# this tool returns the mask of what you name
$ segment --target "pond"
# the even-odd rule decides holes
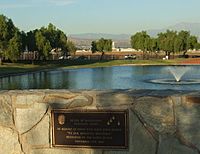
[[[92,68],[76,69],[59,69],[40,72],[31,73],[22,75],[0,78],[0,90],[17,89],[72,89],[76,90],[81,89],[95,89],[99,90],[118,89],[162,89],[185,90],[200,90],[199,77],[200,79],[200,66],[187,66],[177,67],[175,71],[179,72],[187,68],[181,75],[181,80],[178,84],[157,82],[155,81],[161,81],[166,80],[175,81],[175,78],[171,70],[172,66],[117,66],[113,67]],[[181,84],[183,80],[187,80],[190,79],[197,81],[197,82],[186,84]]]

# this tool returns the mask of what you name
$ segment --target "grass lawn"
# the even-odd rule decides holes
[[[3,76],[16,74],[29,72],[38,71],[49,68],[52,68],[56,66],[52,65],[35,65],[27,64],[11,63],[6,63],[2,65],[0,65],[0,76]]]
[[[87,60],[81,61],[60,61],[44,63],[39,63],[34,65],[30,64],[14,63],[5,63],[2,65],[0,65],[0,76],[3,76],[16,74],[29,72],[45,70],[46,69],[67,68],[82,68],[101,67],[115,66],[124,65],[174,65],[179,64],[185,59],[174,59],[172,60],[122,60],[102,61],[91,61]]]
[[[66,68],[84,68],[101,67],[117,66],[124,65],[176,65],[180,64],[183,60],[184,59],[174,59],[172,60],[120,60],[104,61],[98,61],[94,62],[86,61],[81,63],[67,64],[61,65],[61,67]]]

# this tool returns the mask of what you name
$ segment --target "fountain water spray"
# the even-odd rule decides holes
[[[189,67],[181,66],[171,66],[173,67],[168,67],[168,69],[174,77],[176,81],[176,82],[180,82],[182,77],[183,77],[186,72],[189,71]]]
[[[183,85],[200,84],[200,79],[191,78],[187,79],[188,78],[184,79],[186,78],[183,79],[183,76],[191,70],[192,68],[188,66],[170,66],[169,68],[169,66],[164,69],[165,71],[169,71],[173,76],[176,79],[161,78],[157,79],[153,79],[149,80],[149,82],[159,84],[175,85],[179,85],[179,86]],[[197,72],[199,71],[195,72],[195,73],[199,73]],[[190,75],[189,77],[191,77]]]

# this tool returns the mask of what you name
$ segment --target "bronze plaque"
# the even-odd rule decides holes
[[[53,138],[52,146],[57,147],[81,147],[79,148],[86,147],[92,148],[113,149],[128,149],[128,110],[94,110],[80,110],[76,111],[62,110],[52,110],[52,140]]]

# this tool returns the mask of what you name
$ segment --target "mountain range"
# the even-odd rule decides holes
[[[91,39],[93,40],[103,38],[107,39],[120,40],[127,40],[129,39],[131,35],[129,34],[115,34],[99,33],[84,33],[80,34],[72,34],[68,37],[72,38],[87,39]]]
[[[83,33],[81,34],[73,34],[69,35],[69,38],[73,41],[74,41],[77,46],[78,43],[78,46],[84,45],[85,46],[90,46],[92,40],[96,40],[101,38],[110,39],[111,39],[116,42],[117,46],[124,47],[130,47],[130,38],[132,34],[115,34],[97,33]],[[183,30],[190,31],[191,34],[197,36],[199,39],[200,41],[200,23],[189,23],[184,22],[174,25],[165,27],[161,29],[152,29],[146,30],[149,35],[153,37],[155,37],[158,33],[163,32],[165,32],[167,29],[172,30],[179,31]]]
[[[200,23],[191,23],[181,22],[183,23],[179,23],[175,25],[166,27],[167,28],[159,29],[155,29],[147,30],[147,33],[151,36],[155,36],[159,33],[161,32],[165,32],[167,29],[172,30],[179,31],[183,30],[190,31],[191,34],[197,36],[199,39],[200,37]]]

